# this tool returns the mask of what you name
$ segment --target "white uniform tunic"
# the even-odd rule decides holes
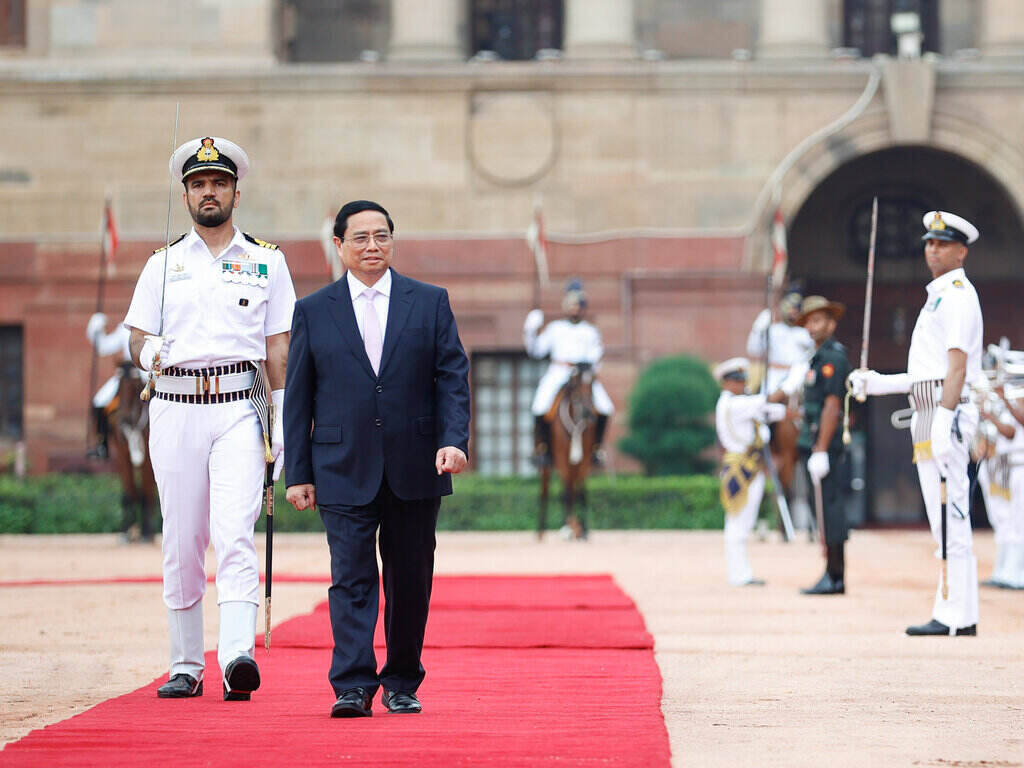
[[[727,453],[745,453],[755,441],[758,425],[780,420],[785,417],[786,410],[784,405],[766,403],[765,395],[737,395],[723,390],[716,406],[716,429],[719,441]],[[746,553],[746,542],[755,524],[763,495],[766,475],[760,471],[750,484],[746,503],[738,515],[726,515],[724,526],[724,540],[727,569],[727,582],[732,585],[742,585],[752,581],[753,572]]]
[[[784,322],[774,322],[768,330],[769,353],[767,383],[766,391],[770,393],[778,390],[792,366],[809,362],[815,351],[815,345],[806,329],[799,326],[791,326]],[[765,351],[765,328],[770,317],[769,309],[764,309],[754,323],[747,340],[747,353],[750,358],[756,360],[762,359]]]
[[[979,380],[981,372],[983,322],[978,295],[962,269],[955,269],[935,279],[927,285],[927,300],[918,317],[912,336],[908,359],[908,373],[913,382],[945,379],[948,367],[948,350],[961,349],[967,356],[966,384]],[[975,404],[970,402],[958,404],[955,413],[952,438],[953,451],[948,460],[947,473],[947,539],[948,599],[943,599],[940,579],[933,607],[933,618],[954,629],[974,625],[978,620],[977,562],[974,555],[969,512],[969,485],[967,471],[970,443],[978,425],[978,413]],[[932,534],[940,546],[935,557],[941,557],[941,515],[939,466],[933,459],[919,459],[916,466]],[[916,413],[911,431],[916,425]]]
[[[572,364],[589,363],[596,367],[604,354],[600,333],[594,325],[585,321],[574,323],[566,319],[559,319],[548,324],[539,334],[524,326],[524,344],[529,355],[536,358],[551,357],[551,363],[539,383],[531,408],[533,415],[541,416],[549,411],[558,393],[570,377]],[[595,377],[592,388],[592,396],[595,409],[599,414],[610,415],[614,412],[614,406],[601,382]]]
[[[180,403],[155,397],[150,402],[150,451],[160,497],[163,526],[164,599],[172,614],[199,607],[206,588],[205,552],[212,538],[217,560],[217,594],[219,603],[251,603],[253,622],[258,601],[258,559],[253,540],[253,527],[259,515],[266,464],[262,427],[249,399],[213,404]],[[174,337],[164,369],[174,366],[197,370],[239,361],[257,361],[266,359],[266,337],[289,331],[296,298],[283,252],[250,242],[238,230],[223,252],[214,256],[194,229],[167,250],[163,333]],[[150,258],[140,277],[124,324],[153,335],[160,331],[160,302],[165,253],[160,251]],[[177,640],[172,616],[172,675],[183,672],[199,679],[203,670],[202,637]],[[219,655],[221,665],[252,648],[251,626],[237,640],[250,648],[223,648],[226,619],[222,610]]]

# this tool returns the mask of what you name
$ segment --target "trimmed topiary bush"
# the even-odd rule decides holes
[[[706,455],[707,449],[715,443],[716,437],[712,422],[712,415],[720,390],[705,362],[693,356],[673,356],[659,359],[650,364],[639,377],[630,395],[629,433],[618,441],[618,449],[642,462],[647,475],[688,475],[709,472],[714,464]]]

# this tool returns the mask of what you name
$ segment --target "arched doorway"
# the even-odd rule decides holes
[[[977,225],[982,235],[969,252],[966,268],[980,295],[985,323],[985,344],[1007,335],[1016,349],[1024,346],[1024,330],[1019,322],[1024,273],[1024,224],[1016,204],[1004,187],[986,169],[956,154],[926,146],[901,146],[864,154],[836,168],[813,190],[792,219],[788,235],[791,276],[804,282],[805,291],[822,294],[845,303],[848,310],[836,334],[849,350],[852,364],[858,364],[863,323],[863,307],[872,197],[879,196],[879,215],[869,366],[882,371],[905,371],[910,335],[925,294],[924,287],[931,278],[923,261],[921,216],[929,209],[946,209],[962,215]],[[925,517],[910,456],[909,438],[889,426],[889,413],[907,405],[904,397],[873,398],[857,409],[857,418],[865,433],[865,521],[884,524],[916,523]]]

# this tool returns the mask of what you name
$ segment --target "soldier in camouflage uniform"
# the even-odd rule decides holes
[[[845,347],[833,338],[836,326],[844,311],[843,305],[818,296],[809,296],[803,301],[798,322],[807,329],[816,345],[804,386],[804,416],[798,446],[812,481],[821,485],[823,538],[826,549],[826,571],[813,587],[801,590],[803,594],[824,595],[845,593],[845,574],[844,547],[848,532],[845,510],[845,496],[848,483],[848,461],[839,426],[846,379],[851,370]]]

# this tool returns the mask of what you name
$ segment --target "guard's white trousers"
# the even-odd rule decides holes
[[[248,400],[220,404],[198,405],[176,403],[156,398],[150,401],[150,449],[163,519],[163,555],[164,601],[170,609],[185,609],[200,601],[206,589],[205,552],[212,539],[217,561],[217,602],[242,601],[258,604],[258,559],[253,538],[253,527],[260,513],[265,460],[262,432],[256,412]]]
[[[99,389],[94,396],[92,402],[93,406],[97,408],[105,408],[113,399],[117,394],[120,386],[121,374],[120,369],[118,372],[111,376]]]
[[[530,409],[535,417],[546,414],[550,409],[556,397],[571,375],[571,367],[557,363],[552,363],[540,380]],[[600,414],[611,416],[614,412],[614,405],[599,379],[594,379],[592,386],[592,397],[595,410]]]
[[[747,503],[738,514],[725,516],[724,531],[724,541],[727,569],[727,579],[729,584],[735,586],[746,584],[753,578],[753,572],[748,559],[746,547],[747,541],[756,521],[765,486],[765,474],[759,473],[751,482],[748,492]]]
[[[954,629],[975,625],[978,620],[978,595],[977,562],[973,552],[973,543],[969,512],[968,447],[977,426],[978,417],[976,408],[971,404],[958,406],[955,424],[961,436],[952,436],[953,449],[947,464],[947,548],[948,598],[943,600],[941,572],[933,608],[932,618]],[[932,534],[938,545],[935,556],[941,559],[941,522],[940,477],[939,467],[934,460],[918,460],[917,467],[923,497]]]
[[[993,531],[993,536],[996,552],[991,576],[991,580],[998,582],[1005,582],[1009,550],[1007,546],[1007,539],[1010,520],[1010,503],[1000,495],[991,493],[991,479],[986,460],[978,463],[978,485],[981,490],[985,505],[988,519]]]
[[[1010,500],[1006,502],[1007,512],[1005,547],[1006,551],[1003,582],[1010,586],[1024,589],[1024,466],[1012,466],[1010,472]],[[1021,461],[1020,456],[1013,456],[1010,461]]]

